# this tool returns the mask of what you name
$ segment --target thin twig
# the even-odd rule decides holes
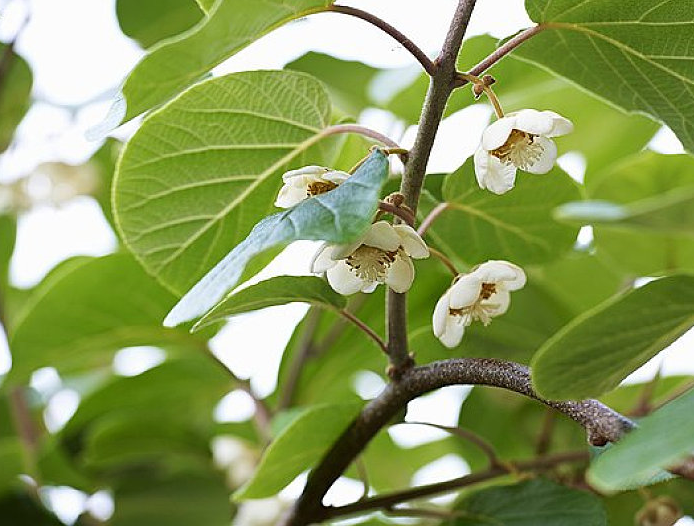
[[[362,495],[361,500],[368,498],[369,493],[370,489],[370,485],[368,476],[368,472],[362,457],[360,456],[355,459],[355,466],[361,481],[363,485],[363,491]]]
[[[549,450],[556,420],[556,412],[547,407],[540,432],[536,440],[535,451],[537,455],[544,455]]]
[[[336,125],[330,126],[320,133],[321,137],[326,137],[332,135],[350,133],[358,134],[375,140],[381,143],[386,147],[400,150],[404,150],[393,140],[377,131],[357,124],[340,124]]]
[[[361,320],[353,314],[345,309],[341,309],[343,310],[338,311],[343,317],[352,323],[363,332],[373,340],[381,349],[388,357],[388,349],[385,342],[378,335],[374,330]]]
[[[314,336],[323,311],[317,307],[311,307],[307,313],[304,326],[298,342],[296,354],[290,365],[286,378],[283,383],[281,392],[277,406],[278,411],[285,409],[291,406],[301,373],[306,362],[310,357],[314,350]]]
[[[436,71],[436,64],[416,45],[406,36],[394,27],[378,17],[368,12],[353,7],[338,5],[332,5],[325,11],[341,13],[359,18],[371,24],[380,29],[392,37],[414,56],[414,57],[422,66],[425,71],[430,75],[434,75]]]
[[[450,427],[432,423],[422,422],[412,422],[408,421],[403,423],[408,424],[423,425],[433,427],[452,434],[470,442],[479,448],[489,460],[491,466],[503,466],[503,465],[496,451],[491,443],[477,434],[469,430],[459,427]]]
[[[650,413],[651,409],[651,402],[658,384],[661,378],[662,363],[651,380],[643,386],[643,387],[636,405],[632,410],[628,412],[629,415],[635,417],[641,417]]]
[[[441,261],[454,276],[458,276],[459,273],[455,266],[449,258],[439,250],[429,246],[429,253],[434,256]]]
[[[414,214],[410,211],[402,207],[396,206],[394,204],[383,201],[379,201],[378,206],[379,210],[386,212],[398,217],[410,226],[414,226],[415,219]]]
[[[389,509],[398,504],[413,500],[458,490],[461,488],[488,481],[508,474],[507,468],[499,466],[494,466],[485,471],[471,474],[450,480],[377,496],[340,507],[325,507],[321,519],[322,520],[350,515],[378,509]],[[572,451],[519,462],[510,463],[516,472],[541,471],[554,468],[559,464],[585,462],[589,461],[589,453],[585,451]]]
[[[449,203],[443,202],[437,205],[425,218],[420,225],[418,232],[419,236],[424,236],[431,227],[436,220],[443,212],[449,208]]]
[[[488,56],[468,71],[468,75],[478,76],[484,72],[505,56],[524,42],[547,28],[546,25],[540,24],[525,30],[509,40]],[[459,75],[455,83],[456,89],[469,83],[469,80]]]

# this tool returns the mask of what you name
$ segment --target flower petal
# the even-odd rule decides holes
[[[380,283],[378,282],[369,282],[363,281],[363,285],[361,289],[361,292],[366,293],[370,293],[374,292],[377,287]]]
[[[475,172],[479,186],[483,189],[487,189],[500,196],[513,188],[515,183],[516,169],[515,165],[502,163],[499,159],[482,149],[478,149],[475,153],[474,158]]]
[[[436,337],[439,337],[444,334],[448,317],[449,317],[450,299],[449,293],[450,289],[441,296],[437,302],[433,312],[432,321],[433,332]]]
[[[490,260],[478,266],[473,273],[479,279],[483,282],[494,283],[504,282],[504,287],[508,290],[517,290],[523,287],[526,282],[526,275],[522,268],[512,263],[502,260]]]
[[[312,260],[310,266],[311,272],[316,273],[322,273],[333,267],[336,263],[330,256],[333,247],[325,243],[319,247]]]
[[[516,116],[509,116],[498,119],[487,127],[482,134],[481,145],[482,148],[489,151],[497,149],[505,143],[509,137],[512,131],[516,126]]]
[[[394,292],[401,293],[407,292],[413,283],[415,272],[414,266],[409,256],[400,252],[391,265],[385,278],[385,282]]]
[[[320,176],[322,179],[339,185],[349,178],[351,174],[341,171],[330,171]]]
[[[509,290],[503,287],[499,287],[496,293],[494,294],[488,299],[481,302],[482,305],[486,306],[487,313],[492,317],[500,316],[508,310],[510,303],[510,294]]]
[[[346,262],[341,261],[327,271],[327,276],[330,286],[337,292],[343,295],[350,295],[360,291],[364,288],[365,282],[351,271]]]
[[[429,257],[429,249],[424,241],[414,229],[408,225],[400,224],[392,226],[400,238],[400,244],[408,255],[416,259],[421,259]]]
[[[297,169],[286,172],[283,174],[282,178],[285,182],[290,179],[300,176],[308,175],[315,176],[320,176],[324,174],[330,170],[325,167],[314,165],[310,165]]]
[[[474,273],[460,276],[460,278],[450,287],[450,307],[454,309],[458,309],[472,305],[479,297],[481,290],[482,282]]]
[[[516,129],[535,135],[545,135],[551,131],[553,126],[554,120],[553,116],[548,112],[540,111],[533,109],[526,109],[519,111],[516,115]]]
[[[552,111],[546,110],[548,111],[543,112],[548,114],[552,117],[553,121],[552,129],[547,133],[543,135],[549,137],[553,137],[565,135],[573,132],[574,126],[572,122],[564,117]]]
[[[360,239],[350,244],[340,245],[334,245],[331,250],[330,257],[335,261],[347,258],[363,244],[363,237]]]
[[[280,190],[274,204],[277,208],[289,208],[294,206],[307,198],[306,188],[297,187],[291,184],[285,183]]]
[[[385,221],[379,221],[371,225],[371,226],[365,235],[361,243],[370,246],[386,251],[392,251],[397,250],[401,242],[400,238],[391,224]]]
[[[538,159],[533,164],[529,165],[526,169],[527,172],[537,174],[543,174],[549,172],[553,167],[557,157],[557,148],[555,144],[552,140],[542,136],[538,136],[534,138],[534,142],[542,147],[542,153]]]
[[[449,348],[455,348],[461,343],[465,330],[465,325],[459,317],[453,316],[448,316],[444,332],[438,337],[443,345]]]

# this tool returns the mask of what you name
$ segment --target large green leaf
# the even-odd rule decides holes
[[[533,358],[533,384],[542,396],[552,399],[580,399],[597,396],[617,386],[621,380],[661,351],[694,325],[694,276],[681,275],[659,279],[604,303],[573,320],[546,343]]]
[[[52,366],[63,372],[74,372],[108,364],[114,352],[123,347],[137,345],[170,345],[200,348],[202,341],[183,330],[161,328],[161,321],[175,300],[174,296],[146,274],[130,255],[117,254],[98,258],[84,258],[53,273],[39,286],[13,328],[10,341],[13,357],[13,367],[8,377],[15,382],[25,380],[38,367]]]
[[[24,459],[25,452],[19,439],[15,437],[8,437],[4,438],[0,438],[0,465],[3,467],[0,470],[0,495],[10,488],[17,485],[19,475],[25,472]]]
[[[606,491],[621,489],[626,485],[630,485],[633,480],[646,479],[658,470],[669,467],[690,454],[694,448],[694,420],[692,416],[692,404],[694,404],[694,392],[689,392],[659,409],[652,414],[640,420],[638,428],[634,430],[595,460],[589,472],[589,480],[598,488]]]
[[[681,234],[694,235],[694,186],[683,188],[677,188],[663,195],[638,201],[627,205],[621,205],[607,201],[584,201],[568,203],[555,210],[555,217],[560,220],[579,225],[587,224],[617,226],[632,229]]]
[[[212,68],[272,30],[293,19],[324,10],[333,0],[266,0],[255,2],[244,0],[217,0],[205,18],[191,30],[152,49],[135,67],[128,77],[122,89],[122,98],[115,103],[104,123],[98,127],[111,128],[165,102],[207,74]]]
[[[234,74],[199,84],[148,118],[124,149],[114,183],[113,204],[114,214],[124,241],[149,272],[171,289],[182,295],[235,245],[241,242],[255,224],[273,209],[272,203],[281,184],[281,172],[306,162],[303,156],[329,122],[330,106],[327,94],[319,83],[306,75],[292,72],[260,71]],[[314,159],[302,164],[316,164]]]
[[[13,51],[8,50],[7,44],[0,43],[0,60],[7,69],[2,75],[0,82],[0,152],[4,151],[11,142],[15,129],[24,116],[30,105],[30,96],[32,85],[32,73],[27,63]]]
[[[325,54],[314,52],[309,52],[286,65],[285,69],[300,71],[310,74],[325,83],[336,106],[356,117],[363,110],[370,106],[374,106],[369,89],[370,84],[380,70],[357,61],[345,61]]]
[[[525,0],[528,13],[535,22],[546,25],[547,29],[525,43],[514,52],[519,56],[537,63],[563,76],[612,103],[629,111],[644,112],[669,125],[682,141],[686,149],[694,150],[694,107],[691,103],[694,85],[694,51],[689,44],[691,37],[691,22],[694,17],[694,4],[687,2],[640,0],[625,2],[617,0],[589,0],[578,3],[574,0]]]
[[[234,494],[236,500],[269,497],[274,495],[293,480],[298,475],[318,462],[357,414],[362,404],[349,403],[314,406],[304,411],[290,424],[286,427],[266,450],[258,468],[250,481]]]
[[[629,212],[648,212],[648,208],[639,210],[640,205],[652,206],[660,200],[676,199],[694,191],[694,159],[687,155],[666,155],[645,151],[619,163],[596,179],[586,181],[590,199],[609,201],[627,207]],[[625,269],[640,275],[650,275],[679,269],[694,270],[694,239],[690,231],[684,231],[679,227],[668,230],[662,227],[659,231],[631,231],[618,226],[614,227],[607,224],[599,224],[594,229],[595,243],[598,254],[606,256]],[[691,207],[684,206],[678,209],[685,214],[691,214]]]
[[[303,302],[335,309],[343,309],[346,304],[346,299],[331,288],[324,279],[312,276],[279,276],[258,283],[228,296],[203,317],[195,326],[201,327],[240,313],[256,310],[275,305],[280,305],[293,302]]]
[[[606,526],[607,520],[605,511],[598,497],[590,493],[569,488],[544,479],[532,479],[514,485],[495,487],[475,492],[455,507],[466,515],[443,523],[449,526],[484,526],[492,524],[500,526],[535,526],[541,523],[544,526]]]
[[[646,145],[658,128],[657,124],[643,116],[626,114],[578,88],[573,84],[534,65],[515,58],[513,53],[497,63],[487,72],[497,79],[494,89],[500,99],[505,111],[510,112],[526,108],[551,109],[572,120],[576,126],[572,133],[558,140],[559,152],[578,151],[587,159],[587,180],[613,162],[628,154],[637,152]],[[428,84],[428,77],[424,74],[411,85],[399,92],[385,106],[412,125],[417,122]],[[458,62],[459,70],[466,71],[496,50],[497,40],[487,35],[467,39],[461,50]],[[446,107],[446,115],[451,114],[475,103],[468,87],[454,92]]]
[[[194,0],[168,0],[165,4],[154,0],[118,0],[116,4],[116,12],[121,29],[126,35],[138,41],[144,48],[148,48],[161,40],[179,34],[195,25],[204,16],[201,10]]]
[[[506,259],[519,264],[538,263],[555,259],[570,248],[576,240],[577,228],[556,222],[552,217],[554,207],[580,196],[578,186],[564,172],[557,168],[545,176],[534,176],[520,173],[514,190],[500,196],[479,188],[474,173],[471,158],[462,167],[446,178],[443,189],[443,197],[450,207],[440,215],[429,232],[432,240],[449,255],[458,258],[471,265],[490,259]]]
[[[236,285],[247,263],[254,257],[271,248],[298,240],[322,240],[339,244],[353,241],[368,228],[376,211],[381,189],[388,175],[388,157],[380,150],[375,150],[353,175],[336,189],[303,201],[292,208],[265,218],[255,226],[247,238],[222,259],[218,264],[183,297],[165,319],[165,325],[175,325],[193,319],[205,313]]]

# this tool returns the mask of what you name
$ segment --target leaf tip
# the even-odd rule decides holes
[[[126,116],[127,108],[127,104],[123,93],[119,92],[103,120],[95,125],[87,129],[85,133],[85,138],[89,141],[96,141],[104,139],[107,135],[121,124]]]

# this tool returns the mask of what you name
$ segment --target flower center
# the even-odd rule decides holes
[[[395,260],[400,249],[399,248],[394,251],[386,251],[366,245],[362,245],[346,258],[346,262],[354,274],[365,281],[378,282],[384,282],[388,269]]]
[[[460,318],[460,322],[467,326],[476,320],[480,320],[486,327],[491,321],[492,317],[491,313],[496,309],[497,305],[492,303],[481,304],[483,300],[488,300],[492,295],[496,293],[496,284],[484,282],[481,288],[480,294],[476,301],[471,305],[457,309],[449,308],[449,314]]]
[[[512,164],[521,169],[526,170],[537,162],[541,156],[544,150],[542,146],[534,140],[537,136],[517,129],[513,129],[505,143],[495,150],[489,152],[505,164]]]
[[[307,187],[307,197],[311,197],[317,195],[325,193],[337,187],[338,185],[332,182],[328,181],[317,181],[310,183]]]

